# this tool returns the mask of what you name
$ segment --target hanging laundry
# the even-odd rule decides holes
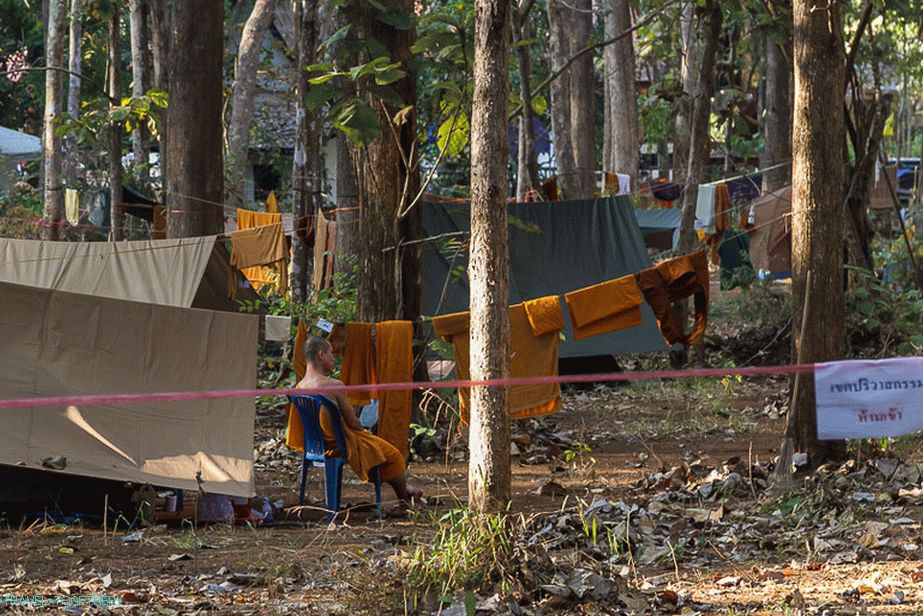
[[[232,247],[230,259],[231,264],[240,268],[271,264],[283,260],[288,256],[282,222],[238,231],[230,234]]]
[[[288,418],[286,430],[286,446],[304,452],[304,427],[299,413],[291,402],[288,406]],[[292,357],[292,366],[297,378],[297,382],[304,378],[306,371],[306,362],[304,356],[304,347],[307,341],[307,327],[303,319],[299,323],[293,344]]]
[[[560,307],[560,296],[553,295],[526,301],[522,303],[534,335],[538,336],[557,331],[563,330],[565,325]]]
[[[511,377],[557,376],[559,330],[551,331],[538,336],[532,328],[523,303],[509,307],[510,338],[512,357],[510,371]],[[541,383],[532,385],[519,385],[510,387],[509,406],[512,420],[542,416],[552,413],[560,408],[560,385],[556,383]],[[453,345],[457,379],[464,380],[470,379],[470,313],[462,312],[433,318],[433,326],[436,334]],[[560,314],[555,318],[554,311],[560,312],[560,302],[556,307],[547,301],[532,305],[532,311],[547,310],[549,314],[539,316],[536,320],[542,323],[549,323],[557,319],[563,320]],[[467,424],[470,402],[470,391],[466,388],[459,388],[459,404],[463,422]]]
[[[630,175],[621,173],[616,173],[618,185],[619,195],[626,195],[630,194],[631,190],[631,180]]]
[[[313,252],[314,258],[312,276],[312,284],[315,291],[332,286],[333,278],[333,270],[336,229],[336,223],[328,220],[323,213],[318,213],[316,220],[316,227]]]
[[[575,338],[582,339],[612,332],[642,324],[642,317],[640,309],[643,300],[634,277],[630,275],[565,294]]]
[[[241,270],[254,287],[258,289],[269,284],[282,293],[287,287],[287,269],[284,259],[269,266],[260,266],[248,267]],[[258,212],[241,208],[237,208],[237,225],[238,231],[269,225],[282,223],[281,213],[274,213]]]
[[[715,184],[702,184],[698,186],[695,217],[701,224],[706,234],[711,234],[715,232]]]
[[[166,207],[159,205],[155,205],[153,208],[153,220],[151,230],[151,239],[166,239],[167,222],[166,215]],[[236,295],[236,284],[234,284],[235,290]]]
[[[68,223],[74,226],[77,226],[79,222],[79,204],[78,193],[77,189],[67,188],[65,190],[65,215]]]
[[[346,329],[346,341],[342,365],[340,371],[340,380],[346,385],[373,384],[378,383],[376,370],[375,357],[374,324],[370,323],[349,322]],[[349,391],[346,396],[350,404],[357,407],[368,405],[374,399],[378,397],[377,391]]]
[[[709,280],[707,259],[705,251],[698,251],[689,255],[674,258],[642,271],[635,275],[638,285],[657,318],[661,332],[668,344],[681,343],[692,346],[701,340],[707,324],[709,289]],[[672,303],[690,296],[694,296],[695,317],[692,331],[687,335],[672,309]]]
[[[279,206],[278,201],[274,192],[275,191],[271,191],[268,196],[265,202],[266,213],[274,213],[281,214],[281,210]]]
[[[718,247],[722,240],[724,233],[731,229],[730,218],[731,200],[727,184],[723,183],[719,183],[714,186],[714,231],[705,238],[710,250],[711,261],[716,265],[720,263],[720,257],[718,251]]]
[[[412,321],[386,321],[375,324],[375,347],[377,383],[406,383],[413,381],[413,355],[412,351],[413,325]],[[401,453],[404,459],[408,457],[409,441],[409,427],[412,408],[412,392],[409,388],[401,390],[378,390],[379,410],[377,436],[394,445]]]
[[[271,341],[287,342],[291,337],[291,316],[266,315],[265,320],[265,340]]]

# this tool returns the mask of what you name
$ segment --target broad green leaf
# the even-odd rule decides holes
[[[414,17],[400,11],[391,9],[377,15],[377,20],[393,27],[398,30],[410,30],[416,25],[416,21]]]
[[[470,132],[470,124],[468,116],[465,112],[461,111],[457,113],[457,120],[454,115],[447,118],[439,127],[437,133],[439,151],[445,151],[445,154],[452,157],[458,156],[463,150],[468,143]]]
[[[333,84],[326,83],[318,85],[315,85],[309,88],[305,97],[305,104],[308,109],[313,111],[319,108],[333,99],[337,92],[337,88]]]
[[[379,136],[381,130],[379,124],[378,117],[374,110],[362,101],[355,100],[344,107],[334,122],[335,126],[341,130],[352,140],[364,145],[369,143]]]
[[[344,38],[352,27],[352,24],[348,24],[339,29],[324,41],[322,45],[326,48],[331,46],[335,43]]]
[[[388,69],[380,72],[376,74],[375,81],[377,85],[387,85],[395,82],[401,79],[407,75],[407,73],[400,69]]]
[[[547,112],[548,106],[548,102],[546,97],[542,95],[538,95],[532,97],[532,106],[533,112],[537,115],[543,115]]]

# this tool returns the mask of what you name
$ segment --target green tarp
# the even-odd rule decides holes
[[[567,316],[564,293],[637,272],[651,266],[633,210],[627,198],[620,196],[607,199],[509,204],[510,286],[510,304],[549,295],[561,295],[562,308]],[[421,257],[423,273],[423,310],[425,315],[432,316],[469,310],[469,300],[466,252],[456,250],[458,242],[466,242],[470,228],[469,204],[435,202],[423,204],[423,236],[431,237],[456,234],[423,244]],[[644,322],[638,327],[578,341],[574,340],[568,317],[559,353],[561,357],[577,357],[659,351],[668,350],[650,308],[645,304],[642,309]]]

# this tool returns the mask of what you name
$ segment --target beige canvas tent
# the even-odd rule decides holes
[[[238,300],[255,300],[259,297],[236,267],[231,266],[228,250],[215,236],[176,239],[114,242],[54,242],[0,238],[0,281],[97,296],[174,306],[238,311]]]
[[[141,303],[4,283],[0,283],[0,366],[4,377],[0,382],[0,398],[251,388],[255,386],[258,316]],[[51,468],[70,474],[143,483],[249,497],[254,493],[253,460],[254,402],[250,398],[175,402],[41,407],[5,411],[0,426],[0,463],[38,470]]]
[[[761,196],[752,202],[751,206],[754,213],[754,229],[751,235],[750,250],[751,260],[755,269],[768,271],[774,273],[787,273],[791,271],[791,187],[789,186]]]

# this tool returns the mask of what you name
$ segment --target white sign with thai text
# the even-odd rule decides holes
[[[853,360],[817,364],[815,374],[818,438],[824,440],[891,437],[923,430],[923,357],[903,357],[879,360]]]

